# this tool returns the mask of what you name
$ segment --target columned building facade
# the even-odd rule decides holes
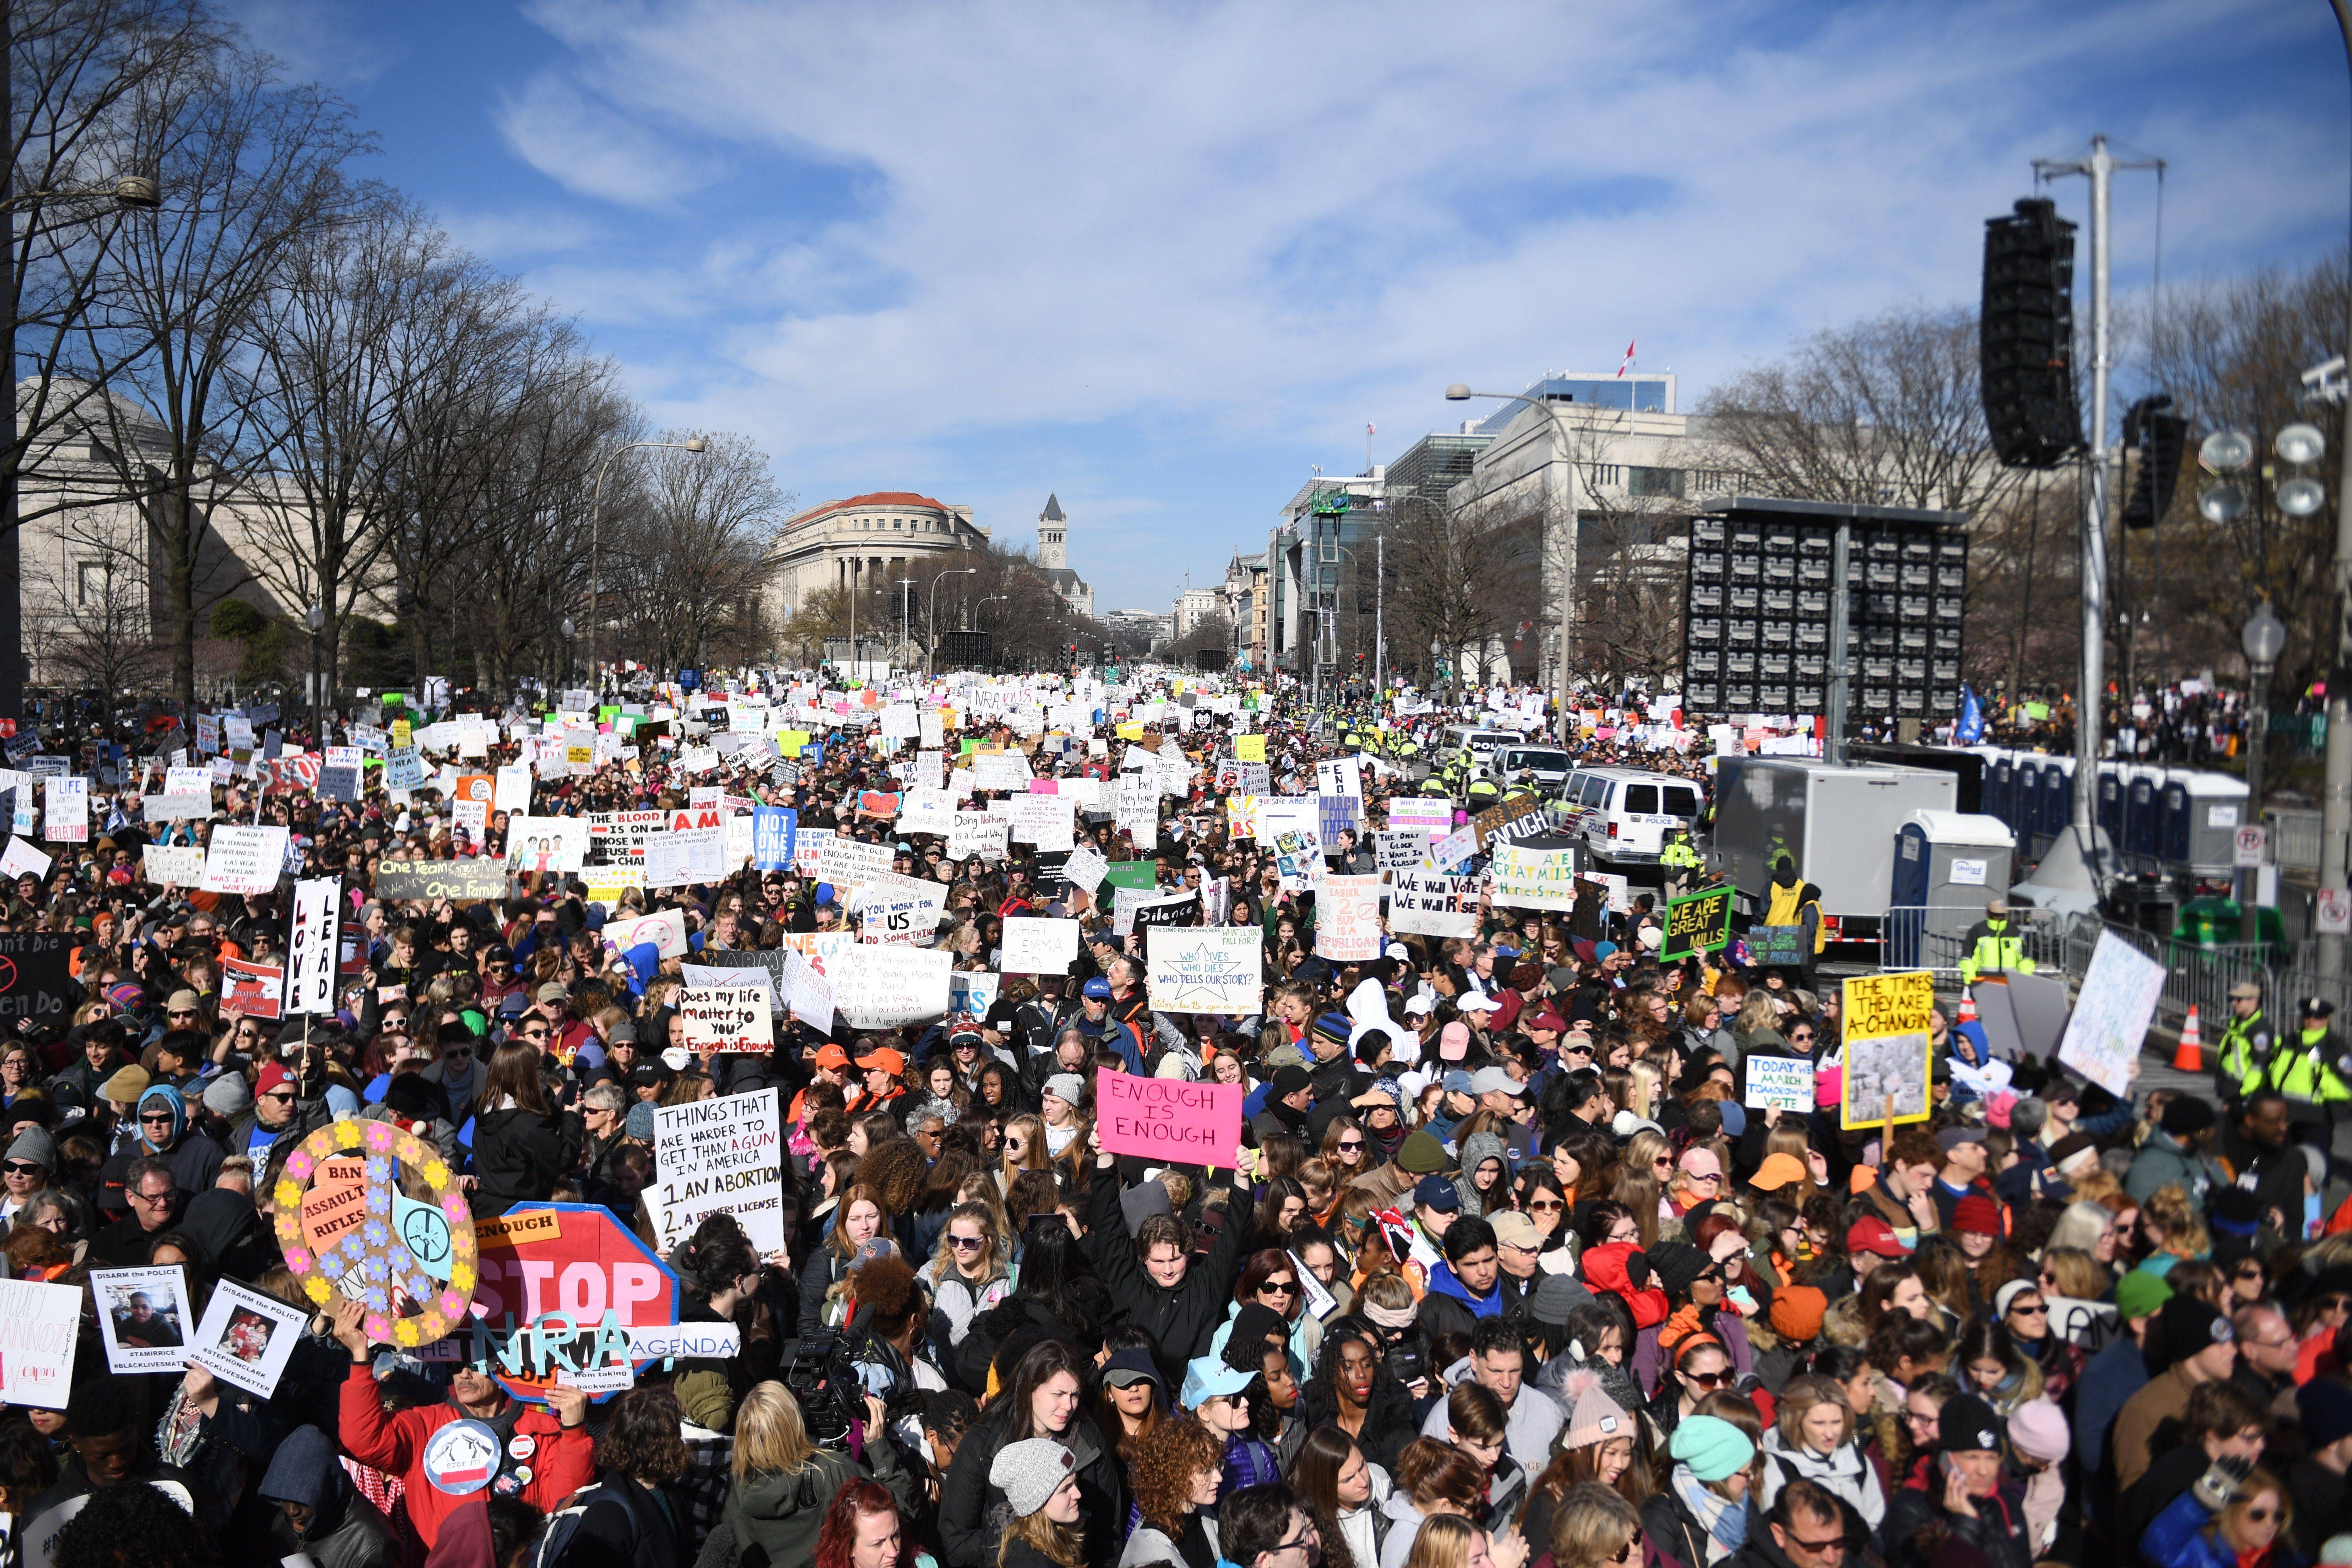
[[[908,562],[969,549],[988,540],[988,531],[973,524],[971,509],[909,492],[885,491],[826,502],[791,518],[771,552],[771,581],[778,625],[826,588],[863,594],[883,586],[902,574]]]

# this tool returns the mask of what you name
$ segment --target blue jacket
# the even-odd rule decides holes
[[[2076,1384],[2073,1438],[2084,1478],[2098,1477],[2108,1457],[2108,1435],[2122,1406],[2151,1380],[2151,1371],[2138,1345],[2127,1336],[2115,1341],[2088,1362]],[[2112,1508],[2115,1488],[2086,1483],[2084,1493],[2102,1520]]]
[[[2237,1568],[2237,1552],[2205,1529],[2214,1518],[2191,1489],[2182,1492],[2148,1526],[2138,1546],[2140,1560],[2162,1568]],[[2290,1541],[2283,1532],[2271,1548],[2264,1568],[2300,1568],[2305,1561],[2294,1550]]]

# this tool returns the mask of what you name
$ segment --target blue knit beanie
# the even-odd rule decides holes
[[[1695,1477],[1702,1482],[1717,1482],[1746,1468],[1754,1459],[1754,1445],[1742,1430],[1719,1417],[1694,1415],[1678,1424],[1670,1440],[1670,1457],[1689,1466]]]

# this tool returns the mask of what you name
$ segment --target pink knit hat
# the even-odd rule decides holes
[[[2070,1434],[2065,1415],[2055,1404],[2045,1398],[2038,1398],[2021,1404],[2008,1420],[2008,1430],[2012,1445],[2021,1455],[2033,1460],[2055,1463],[2065,1458],[2070,1447]]]

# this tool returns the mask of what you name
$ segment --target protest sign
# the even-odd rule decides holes
[[[1539,795],[1527,795],[1506,799],[1475,815],[1469,826],[1475,831],[1482,847],[1489,845],[1496,835],[1529,817],[1542,819],[1546,811],[1545,804]]]
[[[2118,1096],[2129,1098],[2132,1075],[2164,986],[2166,973],[2163,963],[2144,954],[2111,931],[2101,931],[2059,1047],[2058,1059]]]
[[[168,767],[163,793],[147,797],[142,805],[142,815],[149,822],[208,817],[213,808],[211,771],[208,767]]]
[[[1158,1164],[1229,1165],[1240,1149],[1244,1091],[1243,1086],[1139,1077],[1106,1068],[1097,1068],[1095,1129],[1104,1152],[1113,1154],[1133,1154]]]
[[[1003,976],[1001,973],[953,970],[950,976],[950,1013],[968,1014],[976,1018],[982,1018],[1000,998],[1003,988]]]
[[[1441,871],[1450,871],[1468,861],[1476,854],[1478,846],[1475,827],[1466,825],[1433,842],[1427,856],[1433,865]]]
[[[724,825],[657,834],[646,840],[643,866],[643,885],[649,889],[717,882],[727,875]]]
[[[1748,947],[1750,963],[1759,967],[1801,967],[1810,953],[1802,925],[1758,925],[1750,927],[1742,939]]]
[[[0,1402],[62,1411],[70,1396],[75,1347],[81,1316],[81,1287],[0,1279]]]
[[[762,1256],[784,1249],[782,1166],[784,1149],[777,1091],[767,1089],[655,1108],[655,1184],[646,1190],[661,1251],[667,1255],[693,1233],[705,1217],[722,1212],[735,1216]],[[757,1009],[763,1031],[768,1015],[763,1005]]]
[[[773,1047],[773,1037],[766,986],[719,986],[681,985],[676,1003],[684,1020],[685,1044],[689,1050],[714,1049],[719,1052],[765,1053]]]
[[[1418,831],[1441,837],[1451,830],[1453,811],[1451,801],[1444,796],[1397,796],[1388,805],[1389,827],[1396,831]]]
[[[1319,760],[1316,765],[1318,795],[1327,797],[1349,797],[1357,803],[1351,815],[1360,821],[1363,795],[1360,759],[1352,755]]]
[[[934,938],[947,889],[940,882],[886,873],[858,887],[852,900],[863,940],[866,942],[927,944]]]
[[[450,805],[450,816],[453,833],[468,846],[480,847],[488,833],[489,805],[488,802],[478,800],[456,799]]]
[[[1414,870],[1426,859],[1433,837],[1425,830],[1410,828],[1402,830],[1384,830],[1378,833],[1375,839],[1376,865],[1381,872],[1399,872]]]
[[[21,837],[13,836],[9,839],[5,852],[0,852],[0,878],[11,881],[28,875],[37,879],[46,879],[53,858]]]
[[[145,879],[162,887],[190,888],[201,882],[206,856],[201,847],[193,846],[168,847],[149,845],[142,851],[142,869]]]
[[[223,1279],[215,1286],[207,1309],[192,1342],[189,1361],[223,1381],[266,1399],[273,1394],[289,1356],[306,1331],[311,1311],[251,1289],[235,1279]]]
[[[1008,973],[1066,975],[1076,959],[1079,923],[1076,920],[1012,916],[1003,920],[1002,970]]]
[[[208,845],[201,891],[248,895],[273,892],[281,874],[289,831],[287,827],[222,825],[213,829]]]
[[[1843,1127],[1849,1129],[1885,1124],[1891,1098],[1895,1123],[1926,1120],[1930,1113],[1930,1015],[1935,1005],[1934,981],[1931,972],[1915,971],[1850,977],[1842,981],[1843,1077]]]
[[[526,763],[500,765],[496,773],[493,805],[497,811],[508,814],[510,819],[529,813],[531,802],[531,771]]]
[[[952,955],[946,951],[901,945],[860,943],[845,950],[827,968],[839,1016],[855,1028],[891,1028],[931,1021],[947,1011]]]
[[[1010,822],[1007,818],[982,813],[960,811],[954,813],[948,838],[947,852],[950,858],[960,860],[973,857],[988,860],[1004,859],[1008,853]]]
[[[380,861],[374,889],[377,899],[386,902],[409,900],[469,902],[503,899],[507,889],[507,874],[504,862],[496,857],[475,857],[452,860]]]
[[[604,942],[624,957],[636,945],[651,942],[661,958],[681,958],[688,952],[683,910],[668,910],[638,918],[607,921],[602,933]]]
[[[1063,878],[1068,884],[1092,893],[1100,885],[1108,868],[1108,864],[1105,858],[1090,846],[1075,847],[1064,868]]]
[[[583,817],[520,816],[510,818],[506,839],[508,847],[507,865],[512,869],[532,874],[551,873],[578,876],[585,869],[591,840],[591,823]]]
[[[1153,928],[1146,939],[1147,990],[1150,1006],[1159,1011],[1250,1016],[1261,1011],[1264,995],[1264,938],[1255,927]]]
[[[289,1015],[329,1016],[336,1012],[336,973],[340,959],[340,878],[299,880],[295,885],[284,996],[284,1008]]]
[[[89,779],[76,775],[47,778],[44,784],[44,837],[47,841],[85,842],[89,840]]]
[[[765,871],[788,869],[792,867],[797,824],[797,810],[762,805],[755,807],[752,816],[752,860],[757,868]]]
[[[1539,847],[1527,844],[1497,842],[1488,868],[1495,904],[1521,908],[1571,910],[1575,904],[1574,880],[1577,857],[1574,847]]]
[[[468,1358],[489,1358],[491,1374],[514,1396],[539,1402],[563,1373],[628,1371],[646,1363],[632,1351],[628,1335],[635,1329],[677,1324],[683,1298],[679,1279],[657,1254],[602,1205],[550,1203],[509,1210],[503,1216],[474,1222],[480,1259],[473,1300],[479,1310],[461,1336]]]
[[[1417,934],[1444,938],[1475,936],[1479,920],[1480,885],[1477,877],[1451,875],[1435,871],[1399,871],[1389,889],[1391,931],[1400,934]]]
[[[1778,1058],[1750,1052],[1743,1055],[1742,1063],[1748,1089],[1742,1104],[1750,1108],[1809,1113],[1815,1108],[1815,1075],[1811,1061],[1801,1058]]]
[[[118,1373],[177,1373],[188,1363],[188,1338],[196,1320],[191,1305],[184,1265],[91,1270],[89,1281],[110,1371]]]
[[[890,873],[895,854],[889,843],[866,843],[836,835],[823,845],[818,876],[842,894]]]
[[[1040,851],[1070,850],[1074,845],[1074,800],[1055,795],[1020,794],[1010,799],[1011,841],[1034,844]]]
[[[787,951],[782,963],[783,1001],[793,1016],[823,1035],[831,1033],[835,1010],[833,985],[806,957],[797,952]]]
[[[1659,956],[1661,963],[1670,963],[1693,953],[1717,951],[1729,943],[1729,921],[1733,889],[1722,886],[1669,900]]]
[[[1378,960],[1383,952],[1383,937],[1380,926],[1381,879],[1376,874],[1355,876],[1326,875],[1317,894],[1316,952],[1320,956],[1342,963]]]

